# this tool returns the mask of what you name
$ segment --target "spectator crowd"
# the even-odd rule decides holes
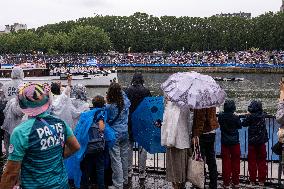
[[[132,115],[144,98],[152,96],[150,92],[144,85],[144,80],[141,73],[135,73],[130,84],[127,89],[123,90],[119,83],[112,82],[109,87],[106,96],[95,96],[92,100],[93,109],[90,109],[87,99],[86,87],[81,84],[72,86],[72,76],[67,77],[68,83],[65,88],[59,83],[46,84],[30,83],[23,83],[24,74],[22,68],[16,67],[12,69],[11,80],[0,87],[1,122],[3,131],[0,138],[4,140],[6,164],[4,168],[0,184],[1,189],[9,189],[16,187],[36,189],[40,188],[67,189],[69,185],[78,188],[85,189],[95,186],[100,189],[123,189],[132,187],[131,181],[133,174],[133,148],[135,140],[133,136],[133,129],[138,126],[132,120]],[[267,153],[266,144],[269,138],[266,126],[266,114],[263,110],[261,101],[253,100],[248,107],[248,113],[242,121],[235,113],[236,109],[235,102],[227,99],[224,104],[224,111],[216,117],[216,107],[197,109],[179,107],[175,102],[171,102],[165,93],[165,108],[161,130],[161,144],[166,147],[166,180],[172,183],[173,189],[184,189],[186,182],[191,182],[194,188],[203,188],[204,184],[196,186],[195,182],[188,175],[197,169],[190,169],[189,160],[196,156],[202,167],[207,163],[209,172],[209,189],[218,189],[218,175],[215,151],[216,129],[220,127],[221,131],[221,146],[223,188],[240,188],[240,139],[238,130],[244,127],[248,127],[248,167],[250,185],[254,188],[265,188],[267,172]],[[281,126],[278,133],[280,147],[279,154],[284,153],[282,146],[284,135],[284,83],[281,83],[279,103],[276,120]],[[146,165],[147,153],[141,144],[138,148],[139,179],[143,182],[146,178]],[[200,173],[204,176],[204,170]],[[150,132],[145,128],[145,132]]]
[[[193,52],[173,51],[175,52],[166,53],[159,51],[151,53],[119,53],[113,52],[98,54],[75,54],[49,55],[40,53],[34,54],[10,54],[0,55],[0,64],[15,64],[32,63],[38,65],[50,63],[82,64],[83,64],[92,59],[95,59],[97,63],[102,64],[171,64],[211,64],[215,63],[220,64],[230,63],[249,64],[258,64],[262,63],[267,64],[284,64],[284,51],[277,50],[273,51],[253,50],[246,51],[229,52],[225,51],[213,51]]]

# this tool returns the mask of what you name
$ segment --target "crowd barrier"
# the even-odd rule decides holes
[[[284,177],[282,177],[282,167],[279,161],[281,157],[278,156],[272,152],[271,148],[278,140],[277,136],[277,132],[279,128],[279,124],[275,121],[275,117],[268,115],[266,118],[266,124],[269,137],[269,141],[266,143],[267,153],[267,162],[268,166],[267,175],[267,185],[277,187],[281,185],[284,180]],[[239,131],[240,135],[241,153],[241,171],[240,178],[241,182],[248,182],[248,175],[249,177],[248,168],[248,164],[247,160],[248,152],[248,133],[247,128],[244,128]],[[165,153],[159,153],[157,154],[148,154],[147,161],[147,171],[149,172],[161,174],[166,174],[166,157]],[[217,159],[218,171],[221,180],[222,173],[221,164],[221,134],[219,128],[216,132],[216,151]],[[134,149],[134,168],[138,169],[138,152]],[[243,117],[241,115],[241,120]],[[207,172],[208,175],[208,169]],[[137,148],[137,143],[136,146]]]

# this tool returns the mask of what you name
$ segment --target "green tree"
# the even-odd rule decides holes
[[[28,31],[21,30],[23,31],[19,31],[11,35],[14,35],[16,42],[16,47],[15,51],[18,52],[25,53],[33,51],[39,49],[39,39],[37,34],[36,34],[32,31],[26,30]]]
[[[75,28],[69,33],[70,41],[70,49],[74,52],[86,53],[103,52],[108,51],[111,47],[111,43],[110,39],[107,34],[101,29],[96,27],[88,26],[79,26]]]

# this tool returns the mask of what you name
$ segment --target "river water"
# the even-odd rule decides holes
[[[272,114],[276,112],[278,98],[279,96],[279,82],[282,75],[278,74],[248,74],[216,73],[209,73],[209,75],[216,77],[235,77],[244,78],[245,80],[240,82],[226,81],[222,81],[218,82],[225,90],[229,99],[235,99],[237,107],[237,112],[241,113],[245,113],[249,104],[251,100],[255,99],[263,101],[263,107],[266,112]],[[161,92],[160,85],[172,74],[168,73],[143,73],[145,81],[145,86],[149,87],[153,95],[162,95],[162,90]],[[118,76],[119,83],[124,87],[126,87],[129,85],[133,75],[133,73],[119,73]],[[105,95],[106,91],[105,89],[88,89],[89,95],[90,97],[96,94],[100,94]]]

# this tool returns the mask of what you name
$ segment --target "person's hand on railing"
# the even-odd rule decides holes
[[[67,77],[67,82],[69,87],[71,87],[72,75],[73,74],[68,74]]]

